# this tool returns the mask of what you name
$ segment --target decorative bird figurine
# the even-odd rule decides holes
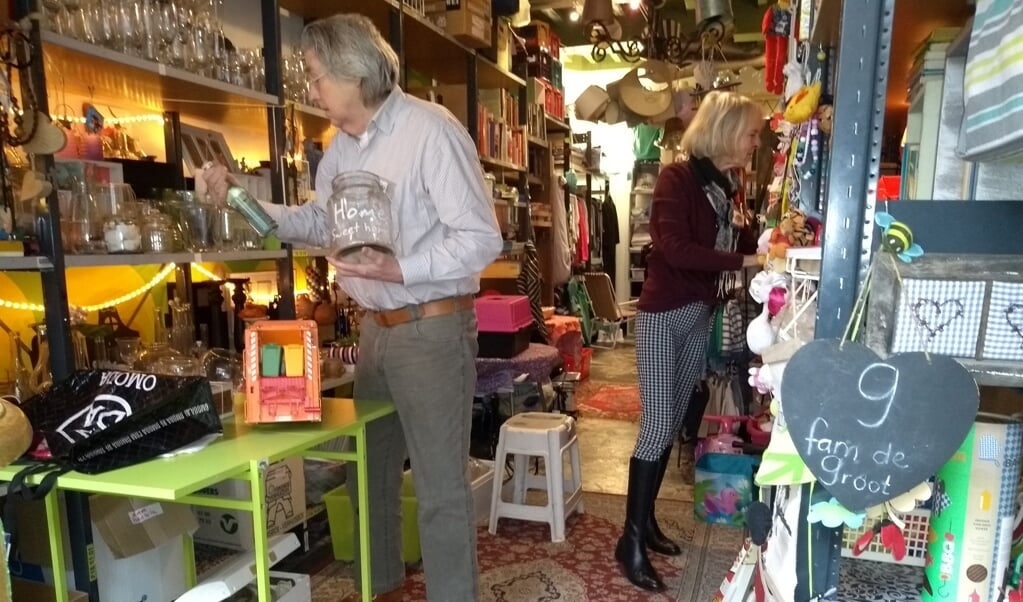
[[[909,263],[915,258],[921,256],[924,252],[919,244],[914,243],[912,231],[905,223],[897,221],[892,215],[886,212],[876,212],[875,221],[882,229],[882,247],[891,252],[904,262]]]

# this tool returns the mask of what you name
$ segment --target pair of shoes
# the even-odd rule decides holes
[[[374,595],[371,599],[376,602],[402,602],[403,588],[400,587],[390,591]],[[356,591],[341,599],[341,602],[362,602],[362,596],[361,592]]]

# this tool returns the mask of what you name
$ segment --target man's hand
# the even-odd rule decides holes
[[[202,176],[206,186],[207,201],[217,206],[224,206],[226,203],[228,188],[239,185],[236,179],[230,174],[225,166],[212,162],[208,162],[203,167],[203,172]]]
[[[377,251],[369,247],[363,247],[351,261],[341,261],[328,256],[326,261],[335,267],[338,276],[345,277],[355,277],[403,284],[403,277],[399,263],[394,255]]]

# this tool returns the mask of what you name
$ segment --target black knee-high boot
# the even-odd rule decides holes
[[[670,445],[662,454],[658,464],[658,473],[657,471],[653,497],[654,501],[651,505],[646,526],[645,541],[647,547],[651,550],[660,554],[672,556],[681,555],[681,548],[661,531],[656,521],[655,510],[656,498],[659,492],[667,466],[669,463],[672,449]]]
[[[624,532],[617,544],[615,554],[616,559],[623,564],[624,572],[629,581],[641,588],[651,591],[663,591],[666,587],[650,563],[646,553],[646,529],[653,503],[660,461],[646,461],[633,457],[630,461],[627,504]]]

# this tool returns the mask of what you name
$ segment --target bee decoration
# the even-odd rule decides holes
[[[897,221],[892,215],[886,212],[876,212],[875,221],[882,229],[882,247],[896,255],[902,262],[909,263],[915,258],[921,256],[924,252],[919,244],[914,243],[912,231],[905,223]]]

